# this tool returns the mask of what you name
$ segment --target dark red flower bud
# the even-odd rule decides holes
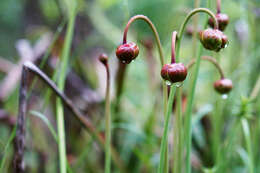
[[[219,13],[215,15],[216,18],[218,22],[219,28],[217,28],[221,31],[224,31],[229,22],[229,18],[227,14],[221,13]],[[213,18],[211,18],[208,20],[208,24],[213,28],[214,28],[214,22]]]
[[[122,63],[126,63],[128,64],[137,57],[139,53],[139,49],[137,45],[135,43],[131,42],[129,43],[123,44],[117,47],[116,54],[116,55],[118,58]]]
[[[227,36],[223,34],[224,33],[216,29],[214,29],[208,28],[208,29],[201,31],[200,32],[199,37],[200,35],[200,40],[204,47],[209,50],[212,50],[217,52],[221,49],[226,47],[226,45],[228,42]]]
[[[230,92],[232,90],[233,86],[232,81],[229,79],[226,78],[218,80],[214,83],[214,87],[217,92],[221,94],[226,94]]]
[[[102,53],[101,55],[100,53],[99,60],[99,61],[105,65],[107,64],[108,60],[108,56],[106,54]]]
[[[172,83],[181,82],[185,80],[187,75],[187,68],[181,63],[174,63],[172,64],[165,64],[162,69],[161,72],[161,77],[166,80],[170,81]]]

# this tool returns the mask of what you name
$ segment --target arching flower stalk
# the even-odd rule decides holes
[[[127,40],[127,35],[129,28],[134,21],[138,20],[142,20],[146,22],[152,30],[155,38],[158,49],[160,59],[160,63],[162,67],[164,64],[164,58],[162,45],[160,40],[159,35],[156,28],[149,18],[143,15],[135,15],[137,16],[133,16],[128,22],[124,30],[123,41],[122,45],[119,45],[116,51],[117,58],[124,64],[128,64],[132,61],[138,56],[139,50],[138,46],[134,43],[128,43]],[[164,114],[166,114],[167,104],[167,100],[168,96],[167,91],[167,87],[165,82],[162,83],[163,87],[163,100]],[[125,68],[127,67],[124,67],[124,76],[121,76],[121,83],[117,83],[122,87],[123,85],[125,73]],[[121,92],[117,92],[120,91],[122,91],[122,89],[123,88],[117,87],[117,90],[119,91],[115,92],[119,94],[117,96],[118,98],[119,100]],[[117,102],[115,102],[119,104],[118,100]],[[117,107],[118,107],[118,105],[114,106]]]
[[[160,40],[159,35],[156,28],[152,22],[147,16],[141,15],[137,15],[130,18],[124,30],[123,39],[123,41],[121,45],[119,45],[116,51],[117,58],[123,63],[128,64],[137,57],[139,53],[139,49],[137,45],[135,43],[131,42],[127,42],[127,35],[129,28],[134,21],[138,20],[142,20],[146,22],[152,30],[153,33],[155,38],[158,49],[160,59],[160,63],[162,67],[164,64],[164,58],[162,45]],[[163,87],[164,107],[164,112],[166,112],[167,100],[167,87],[165,83],[163,83]],[[121,83],[117,83],[122,87],[118,87],[117,90],[119,90],[115,93],[118,93],[117,97],[120,97],[123,85],[125,73],[125,69],[124,71],[124,76],[121,76]]]
[[[221,94],[226,94],[230,92],[232,90],[233,86],[232,81],[230,79],[226,78],[225,79],[224,73],[222,69],[218,63],[215,59],[209,56],[202,56],[201,59],[204,60],[211,62],[217,69],[220,75],[220,79],[218,80],[214,83],[214,87],[217,92]],[[192,60],[191,60],[187,66],[188,70],[189,69],[196,63],[196,60],[194,59]]]
[[[168,145],[168,132],[169,128],[170,118],[172,111],[172,106],[176,88],[176,83],[181,82],[182,82],[186,79],[187,73],[187,68],[181,63],[176,63],[175,50],[176,41],[177,37],[177,33],[175,30],[172,34],[172,38],[171,57],[171,64],[165,64],[162,69],[161,72],[161,77],[165,80],[173,84],[170,91],[169,100],[167,104],[167,111],[166,111],[164,127],[160,150],[160,161],[158,169],[158,173],[162,173],[167,172],[168,168],[166,167],[165,169],[165,162],[167,163],[166,166],[168,165],[167,147]]]
[[[111,142],[111,120],[110,103],[110,72],[108,62],[108,56],[105,54],[101,54],[99,57],[99,61],[105,66],[106,72],[106,88],[105,105],[105,173],[110,173],[111,169],[111,152],[110,148]]]

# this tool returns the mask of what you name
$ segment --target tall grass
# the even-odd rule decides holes
[[[76,8],[76,2],[67,2],[68,18],[68,24],[65,39],[64,46],[62,50],[62,54],[60,60],[61,60],[61,64],[58,82],[57,81],[58,88],[63,92],[64,88],[68,66],[70,54],[70,50],[73,36],[75,21],[76,13],[77,15]],[[56,103],[57,124],[58,134],[59,144],[58,142],[59,148],[60,173],[66,173],[66,144],[65,137],[64,116],[64,111],[63,107],[62,102],[59,98],[57,98]]]

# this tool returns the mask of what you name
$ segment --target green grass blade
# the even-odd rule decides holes
[[[4,169],[5,161],[7,157],[7,153],[9,152],[7,152],[10,146],[13,141],[16,134],[16,126],[15,126],[12,131],[10,137],[9,137],[6,145],[3,152],[3,156],[0,164],[0,172],[4,172],[3,169]]]
[[[165,159],[167,160],[169,158],[165,158],[168,142],[168,132],[169,128],[170,118],[172,111],[172,107],[175,93],[176,89],[176,86],[173,85],[171,88],[171,89],[168,102],[167,105],[167,110],[166,112],[165,121],[163,135],[161,143],[160,152],[160,161],[158,171],[158,173],[164,173],[164,169]]]
[[[56,132],[54,128],[50,122],[46,117],[46,116],[39,112],[35,111],[30,111],[30,114],[39,118],[44,122],[50,131],[53,137],[58,144],[58,137]]]
[[[68,25],[66,33],[64,46],[62,52],[61,60],[61,65],[60,74],[58,82],[58,87],[62,92],[64,89],[65,81],[66,77],[66,73],[69,61],[70,50],[73,36],[74,28],[76,13],[76,2],[68,1],[64,0],[66,7],[67,5],[68,12],[69,22],[68,20]],[[57,100],[57,104],[56,102],[57,110],[56,112],[57,116],[57,126],[58,130],[59,146],[59,152],[60,172],[62,173],[66,173],[66,147],[65,136],[64,117],[64,113],[63,106],[61,101],[58,97]]]

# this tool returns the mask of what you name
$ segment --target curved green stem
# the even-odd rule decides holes
[[[164,128],[163,135],[161,143],[160,152],[160,161],[158,171],[158,173],[164,173],[166,172],[165,169],[168,169],[164,167],[165,161],[168,162],[168,157],[165,157],[167,148],[168,140],[168,133],[170,118],[172,110],[173,101],[175,93],[176,88],[177,87],[173,85],[171,88],[169,98],[169,100],[167,104],[167,113],[165,119],[165,123]]]
[[[58,87],[62,92],[64,89],[65,81],[66,77],[66,73],[69,61],[69,57],[71,44],[74,30],[74,26],[76,14],[76,10],[73,10],[72,15],[69,17],[68,28],[66,33],[64,47],[62,51],[62,58],[60,76],[58,82]],[[60,173],[66,173],[66,147],[65,136],[64,117],[64,112],[61,100],[57,97],[57,102],[56,104],[57,108],[56,112],[57,116],[57,126],[59,142],[58,145],[59,151],[60,169]]]
[[[180,28],[178,38],[177,48],[176,53],[177,51],[176,56],[177,54],[176,61],[178,62],[179,53],[180,49],[181,42],[183,35],[184,32],[187,24],[190,18],[194,15],[198,13],[205,13],[212,17],[214,21],[215,26],[213,27],[216,29],[218,29],[218,23],[216,18],[213,12],[212,12],[206,8],[195,8],[194,10],[190,11],[190,12],[186,17]]]
[[[164,59],[163,49],[162,46],[158,32],[156,28],[152,22],[147,16],[141,15],[135,15],[137,16],[133,16],[128,22],[125,28],[123,38],[123,43],[124,45],[127,41],[127,33],[130,26],[134,21],[139,19],[144,21],[149,25],[153,32],[154,36],[156,40],[156,43],[158,48],[161,66],[162,68],[164,64],[165,64]],[[166,113],[167,105],[167,87],[165,83],[163,81],[163,92],[164,104],[164,113]]]
[[[175,119],[173,132],[174,134],[174,142],[173,147],[174,145],[173,152],[173,172],[176,173],[181,173],[182,171],[182,163],[183,141],[183,137],[182,125],[183,121],[182,114],[182,88],[180,87],[181,88],[177,88],[176,95],[177,99],[176,106]]]
[[[247,119],[243,118],[242,117],[241,122],[242,126],[244,135],[245,136],[247,151],[249,157],[248,168],[249,168],[248,172],[250,173],[254,173],[254,160],[252,148],[250,133],[249,125]]]
[[[159,36],[159,35],[156,28],[149,18],[147,16],[141,15],[135,15],[137,16],[133,16],[128,22],[125,28],[123,38],[123,43],[124,45],[127,41],[127,33],[130,26],[134,21],[140,19],[144,21],[149,25],[152,30],[155,37],[157,46],[158,46],[158,49],[160,56],[161,67],[162,66],[164,65],[164,58],[162,46]]]
[[[219,64],[213,57],[209,56],[202,56],[201,59],[204,60],[211,62],[217,69],[221,77],[221,79],[225,78],[224,73],[220,65]],[[193,58],[187,65],[187,69],[190,69],[196,62],[195,58],[194,60]]]
[[[198,75],[199,71],[201,56],[200,56],[202,52],[203,49],[201,45],[200,47],[197,58],[196,63],[197,61],[193,75],[191,86],[191,90],[189,94],[188,100],[186,113],[185,118],[186,118],[185,125],[185,130],[186,136],[185,134],[186,140],[186,164],[186,172],[189,173],[191,172],[190,158],[191,150],[191,134],[192,136],[191,127],[191,117],[193,102],[195,94],[195,91],[197,80]]]
[[[141,15],[135,15],[137,16],[133,16],[128,22],[125,28],[123,38],[123,44],[127,43],[127,33],[130,26],[134,21],[139,19],[144,21],[149,25],[153,32],[154,36],[156,40],[156,43],[158,48],[161,66],[162,68],[165,63],[164,62],[164,57],[162,45],[160,40],[159,35],[156,28],[149,18],[147,16]],[[163,80],[163,100],[164,110],[164,114],[166,114],[167,110],[167,97],[168,99],[167,90],[167,86],[165,82]],[[165,167],[168,167],[167,164],[166,162]],[[167,157],[167,152],[165,157],[166,159]]]

